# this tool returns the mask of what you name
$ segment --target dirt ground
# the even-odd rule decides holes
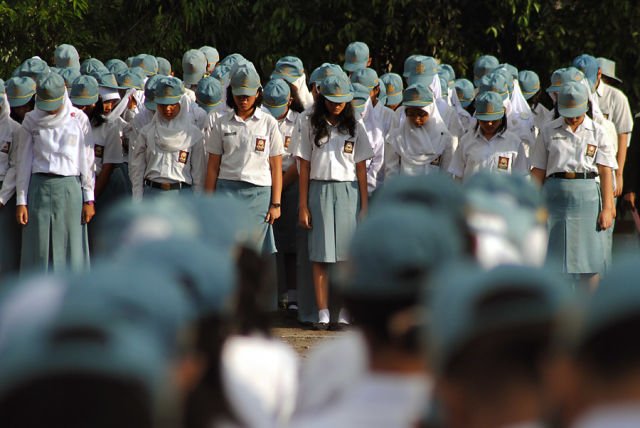
[[[333,338],[342,333],[333,331],[320,331],[314,330],[312,326],[303,325],[296,320],[288,317],[284,313],[280,312],[274,318],[272,330],[274,337],[278,338],[291,345],[302,358],[306,356],[310,349],[319,343]]]

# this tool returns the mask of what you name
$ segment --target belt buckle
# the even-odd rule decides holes
[[[164,183],[160,183],[160,188],[165,191],[171,190],[171,185],[170,183],[166,183],[162,182]]]
[[[574,172],[566,172],[565,174],[565,178],[570,179],[575,179],[576,177],[576,173]]]

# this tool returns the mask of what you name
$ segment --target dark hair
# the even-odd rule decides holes
[[[10,108],[10,117],[15,121],[21,124],[24,120],[24,116],[20,117],[15,113],[15,109],[29,106],[29,111],[32,111],[35,107],[35,96],[36,95],[32,96],[28,103],[27,103],[22,106],[18,107]]]
[[[472,117],[475,113],[475,103],[471,102],[467,107],[463,107]]]
[[[226,103],[229,108],[232,108],[237,114],[237,107],[234,100],[231,86],[230,85],[227,89],[226,94]],[[259,88],[257,93],[257,97],[255,102],[253,106],[256,109],[260,107],[261,106],[263,97],[262,96],[262,88]]]
[[[507,121],[508,123],[508,119],[506,113],[505,114],[501,119],[502,120],[501,124],[497,129],[495,135],[499,135],[503,133],[507,130],[508,126]],[[477,131],[480,125],[481,120],[479,118],[478,120],[475,129]]]
[[[296,112],[301,113],[304,111],[304,107],[302,102],[300,98],[299,91],[297,87],[291,83],[287,82],[288,85],[290,89],[291,97],[293,101],[289,107],[292,110]]]
[[[96,102],[95,106],[89,114],[89,120],[93,128],[98,127],[107,121],[103,117],[104,109],[102,97],[99,97],[97,102]]]
[[[542,91],[541,90],[537,90],[539,91],[530,97],[527,101],[529,105],[532,110],[535,109],[540,102],[540,99]]]
[[[327,119],[329,114],[325,105],[326,98],[320,93],[314,104],[313,111],[311,115],[310,120],[315,135],[314,140],[315,145],[319,147],[320,146],[319,141],[324,138],[329,136],[329,131],[327,125]],[[350,102],[347,102],[345,107],[338,117],[338,130],[342,132],[348,132],[352,137],[355,136],[356,122],[353,108]]]

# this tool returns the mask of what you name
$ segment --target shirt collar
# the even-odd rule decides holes
[[[488,139],[483,135],[479,125],[478,125],[475,132],[475,136],[476,138],[480,138],[485,141],[489,142],[494,139],[499,138],[504,138],[504,134],[506,130],[501,131],[496,134],[490,139]],[[507,120],[506,115],[503,120]]]
[[[253,120],[261,120],[266,113],[260,108],[262,107],[257,107],[255,110],[253,115],[245,120],[241,119],[235,112],[236,111],[232,110],[233,116],[235,121],[240,123],[247,122]]]
[[[599,97],[601,97],[604,95],[604,91],[606,83],[601,79],[599,84],[597,88],[596,87],[596,92]]]
[[[584,121],[578,128],[576,132],[578,132],[583,129],[590,131],[594,131],[594,123],[592,119],[587,115],[585,115]],[[568,125],[564,122],[564,118],[562,116],[557,119],[553,122],[556,122],[553,127],[556,128],[562,128],[568,132],[573,133],[572,132]]]

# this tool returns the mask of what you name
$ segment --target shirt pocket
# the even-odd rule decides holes
[[[270,150],[270,140],[268,136],[263,134],[253,134],[248,144],[250,149],[254,156],[263,157],[268,157]]]
[[[223,153],[231,153],[239,150],[241,141],[241,137],[240,133],[236,130],[223,130],[222,135],[222,145]]]
[[[66,159],[73,162],[78,160],[79,152],[79,142],[80,138],[79,134],[73,131],[70,131],[61,137],[60,141],[59,150],[59,154]]]
[[[498,152],[493,155],[492,160],[492,165],[494,170],[501,173],[511,173],[516,154],[513,152]]]

